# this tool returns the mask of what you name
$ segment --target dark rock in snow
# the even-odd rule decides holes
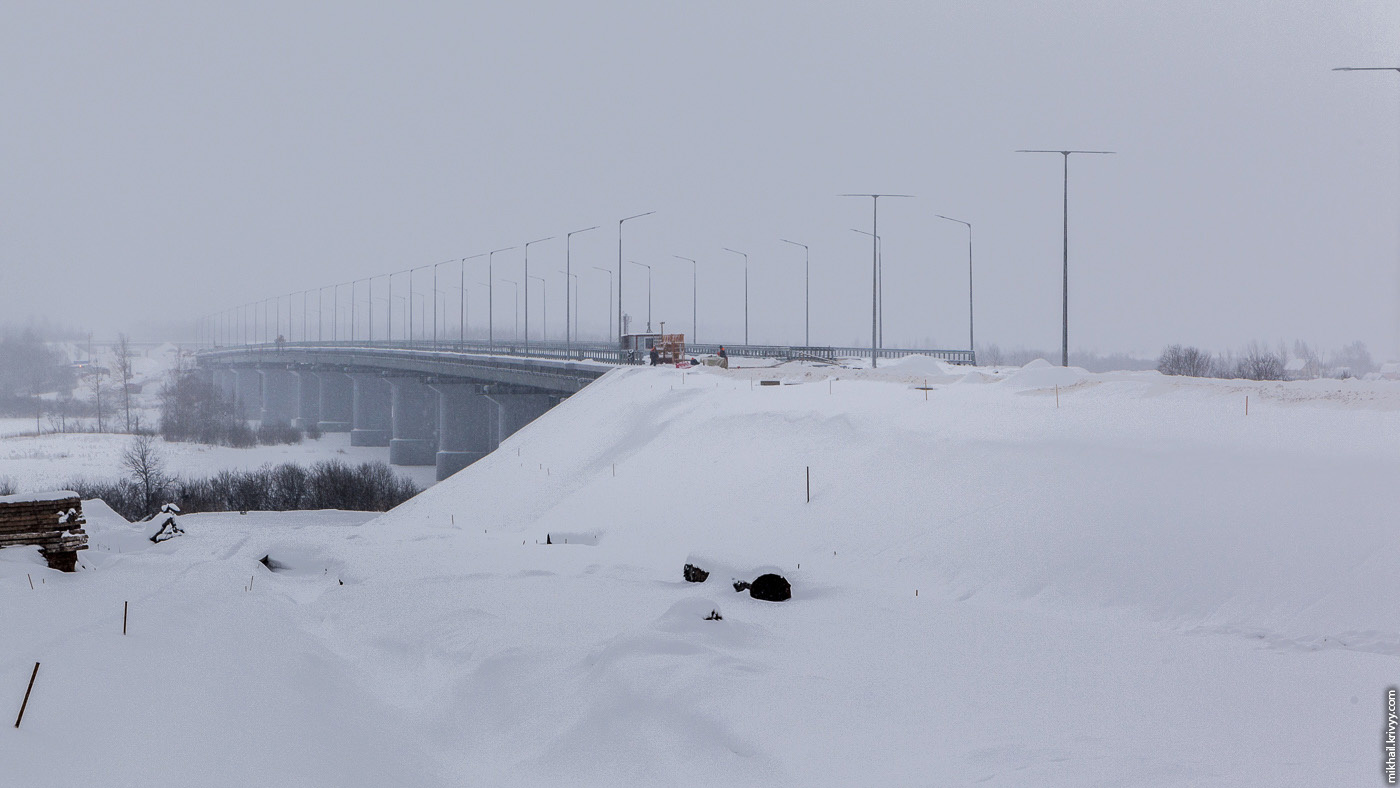
[[[724,619],[716,610],[712,610],[708,616],[703,620],[712,621],[716,621]]]
[[[683,577],[687,582],[702,583],[706,581],[709,576],[709,572],[698,567],[692,564],[686,563],[683,569]]]
[[[780,575],[770,573],[759,576],[749,587],[751,597],[762,600],[779,602],[791,599],[791,588],[789,582]]]
[[[733,581],[733,587],[736,592],[740,592],[750,588],[750,583],[743,581]]]
[[[284,570],[288,568],[286,565],[270,558],[270,554],[264,556],[259,562],[266,566],[271,571],[276,572]]]

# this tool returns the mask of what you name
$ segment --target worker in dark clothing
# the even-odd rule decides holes
[[[658,350],[654,345],[650,351],[650,364],[654,366],[658,365],[660,355]]]
[[[721,360],[721,367],[727,369],[728,367],[728,356],[727,352],[723,346],[720,346],[717,353],[718,356]]]

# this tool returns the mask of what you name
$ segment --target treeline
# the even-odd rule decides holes
[[[326,460],[307,467],[290,463],[247,470],[226,470],[209,477],[190,479],[137,473],[130,479],[99,481],[84,479],[71,480],[63,487],[77,493],[83,499],[101,499],[127,520],[136,521],[150,516],[164,503],[176,503],[184,513],[223,511],[280,511],[334,509],[364,511],[387,511],[421,492],[414,483],[395,474],[387,464],[380,462],[353,466],[339,460]]]
[[[1364,343],[1356,341],[1333,353],[1324,353],[1301,341],[1296,341],[1291,352],[1282,342],[1274,349],[1255,341],[1238,353],[1228,351],[1218,355],[1196,347],[1176,344],[1167,347],[1158,359],[1157,370],[1166,375],[1271,381],[1328,377],[1339,378],[1361,377],[1377,369]]]
[[[160,435],[166,442],[187,441],[240,448],[260,445],[300,444],[304,437],[319,438],[322,434],[315,428],[304,431],[285,423],[261,423],[255,430],[233,398],[225,395],[205,377],[177,369],[160,390]]]
[[[32,328],[17,331],[8,329],[0,333],[0,415],[27,417],[36,415],[36,406],[48,411],[52,406],[45,408],[37,396],[51,392],[70,392],[76,384],[74,372],[63,353],[53,348]]]

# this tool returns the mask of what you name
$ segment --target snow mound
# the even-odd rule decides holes
[[[1093,374],[1082,368],[1054,366],[1044,359],[1035,359],[1004,379],[1004,386],[1009,389],[1022,391],[1058,387],[1065,388],[1092,378]]]
[[[920,375],[927,376],[930,382],[953,382],[963,375],[956,367],[940,359],[924,355],[911,355],[885,362],[884,366],[890,371],[913,375]]]

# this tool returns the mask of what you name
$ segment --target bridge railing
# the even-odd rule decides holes
[[[590,360],[623,365],[648,363],[646,354],[621,350],[614,342],[561,342],[556,340],[524,342],[495,342],[453,339],[434,342],[430,340],[353,340],[262,343],[239,345],[206,345],[202,350],[243,350],[262,353],[274,353],[280,349],[321,347],[334,348],[396,348],[421,351],[454,352],[578,361]],[[794,359],[822,359],[834,362],[844,359],[868,358],[872,351],[867,347],[750,345],[726,345],[724,347],[728,355],[736,357]],[[967,350],[900,348],[878,348],[876,358],[893,359],[916,355],[923,355],[957,364],[975,364],[975,352]],[[722,345],[715,343],[686,343],[685,354],[695,356],[715,354]]]

